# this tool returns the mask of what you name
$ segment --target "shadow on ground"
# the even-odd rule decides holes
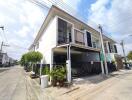
[[[106,80],[112,76],[97,75],[95,76],[89,76],[91,77],[87,76],[89,77],[84,77],[73,79],[73,83],[76,84],[80,85],[79,84],[81,85],[82,84],[91,84],[89,83],[93,84],[97,84],[101,82]]]

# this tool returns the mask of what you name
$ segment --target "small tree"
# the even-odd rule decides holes
[[[20,62],[21,65],[23,66],[27,65],[25,64],[28,63],[27,58],[27,54],[26,53],[22,55]]]
[[[127,58],[130,60],[132,60],[132,52],[131,50],[128,54]]]
[[[33,70],[33,66],[37,64],[37,62],[40,62],[43,57],[43,56],[40,52],[36,51],[38,52],[32,51],[27,53],[27,58],[28,62],[31,62],[32,64],[32,72]]]
[[[25,67],[23,68],[28,71],[28,64],[27,53],[26,53],[22,55],[20,62],[21,65]]]

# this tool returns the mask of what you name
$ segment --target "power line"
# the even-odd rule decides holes
[[[29,49],[21,46],[19,46],[15,44],[10,44],[10,46],[20,48],[18,49],[23,49],[27,50]]]
[[[14,47],[20,49],[28,50],[29,49],[24,47],[11,43],[5,43],[4,41],[4,43],[9,45],[9,47]]]
[[[93,25],[94,23],[94,27],[95,25],[97,30],[98,24],[93,21],[90,20],[90,23],[91,21]],[[83,15],[84,20],[87,21],[88,21],[88,19],[87,20],[85,15]],[[129,16],[126,18],[122,20],[127,20],[127,19],[132,17],[132,16]],[[73,8],[69,6],[71,11]],[[62,3],[62,2],[59,1],[59,3],[63,4]],[[131,18],[129,21],[130,23]],[[76,14],[79,15],[81,14]],[[117,23],[120,24],[122,23]],[[110,34],[109,36],[111,37]],[[77,11],[76,13],[78,13]],[[88,16],[86,17],[88,18]],[[119,17],[118,15],[117,17]],[[110,23],[109,25],[111,25]],[[106,30],[105,32],[107,32]],[[53,1],[54,0],[52,0],[52,1]],[[69,4],[70,4],[70,3],[69,2]],[[67,6],[68,6],[68,5],[67,4]],[[72,9],[71,10],[71,8],[72,8]],[[75,12],[75,9],[74,10]],[[131,13],[130,12],[130,14],[131,14]],[[114,14],[114,16],[115,16],[115,15]],[[84,18],[84,16],[85,16],[85,17]],[[113,23],[113,25],[114,25],[114,24]],[[105,30],[105,29],[104,28],[104,30]],[[107,35],[108,35],[108,34],[107,33]]]
[[[50,5],[43,1],[33,0],[28,0],[28,1],[33,3],[38,6],[45,9],[45,8],[48,9],[50,8]]]
[[[89,25],[89,26],[93,26],[91,27],[97,30],[98,30],[98,24],[91,20],[88,20],[88,16],[83,15],[83,16],[84,17],[80,16],[80,13],[72,7],[70,6],[72,5],[68,5],[72,3],[68,2],[69,4],[63,2],[59,0],[55,1],[57,0],[47,0],[51,3],[53,4],[51,5],[54,5],[62,9],[68,13],[76,18],[77,18],[83,22]],[[109,33],[107,29],[106,31],[105,27],[103,30],[104,30],[103,34],[105,34],[107,36],[112,38],[113,37],[109,34],[107,33]],[[104,26],[108,29],[109,29],[113,27],[113,25],[117,25],[115,24],[109,24],[108,26]],[[117,23],[120,24],[124,22],[119,22],[121,23]],[[130,15],[128,18],[131,17]],[[46,4],[41,4],[44,5]],[[87,23],[90,22],[89,24]],[[124,30],[127,31],[129,30]],[[129,21],[130,23],[130,20]]]
[[[3,29],[3,34],[6,42],[8,43],[8,41],[5,31]]]

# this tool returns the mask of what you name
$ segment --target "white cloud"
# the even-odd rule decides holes
[[[22,37],[26,37],[29,33],[30,32],[30,28],[26,26],[23,26],[22,29],[17,32],[18,35]]]
[[[32,3],[28,1],[24,0],[0,0],[0,26],[3,25],[4,25],[5,29],[5,33],[7,36],[9,44],[11,44],[11,46],[7,49],[6,49],[10,56],[17,58],[20,58],[20,54],[24,52],[26,51],[22,49],[15,46],[12,46],[12,43],[24,48],[24,47],[29,48],[26,46],[29,46],[33,40],[34,38],[35,33],[37,33],[48,11]],[[18,53],[14,54],[16,53],[11,53],[12,51],[13,50]],[[46,0],[45,0],[46,2],[48,1]],[[18,55],[19,53],[19,57]],[[2,38],[3,40],[3,37]]]
[[[34,27],[36,23],[41,21],[45,19],[44,18],[45,13],[48,13],[43,10],[43,13],[37,6],[33,6],[35,5],[31,3],[27,1],[28,2],[23,3],[22,5],[23,9],[22,14],[20,17],[21,20],[19,20],[23,23],[28,23],[26,24],[30,25],[31,28],[35,28]]]
[[[62,1],[74,9],[77,10],[78,4],[82,1],[80,0],[60,0]]]
[[[132,42],[128,39],[127,38],[128,34],[132,34],[132,27],[131,29],[132,23],[132,19],[131,21],[132,13],[132,7],[131,9],[132,1],[130,0],[122,0],[124,1],[116,0],[98,0],[93,4],[92,4],[90,9],[89,10],[90,13],[89,20],[97,24],[101,24],[103,27],[106,32],[107,30],[107,33],[111,33],[107,35],[111,35],[114,39],[116,39],[117,42],[120,42],[122,38],[123,39],[126,41],[126,53],[127,53],[131,50],[132,50],[130,47],[132,46]],[[117,50],[121,53],[122,52],[121,49]],[[128,45],[129,42],[131,42],[131,44]]]
[[[110,1],[108,0],[98,0],[93,4],[91,4],[91,11],[93,12],[97,12],[103,9],[104,9],[104,5],[105,5]]]

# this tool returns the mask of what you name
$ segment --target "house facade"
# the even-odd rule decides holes
[[[54,68],[54,64],[67,64],[68,62],[68,70],[69,76],[73,76],[86,75],[94,73],[94,74],[101,73],[102,69],[101,68],[100,60],[101,44],[100,33],[96,30],[72,16],[67,13],[59,8],[55,6],[52,6],[47,16],[38,33],[33,43],[29,48],[29,51],[38,51],[42,53],[44,58],[43,58],[42,62],[45,64],[50,64],[50,69]],[[114,45],[115,43],[113,40],[105,36],[103,36],[105,48],[105,51],[107,55],[111,55],[113,53],[117,53],[116,45]],[[111,44],[113,44],[111,49],[110,46]]]

